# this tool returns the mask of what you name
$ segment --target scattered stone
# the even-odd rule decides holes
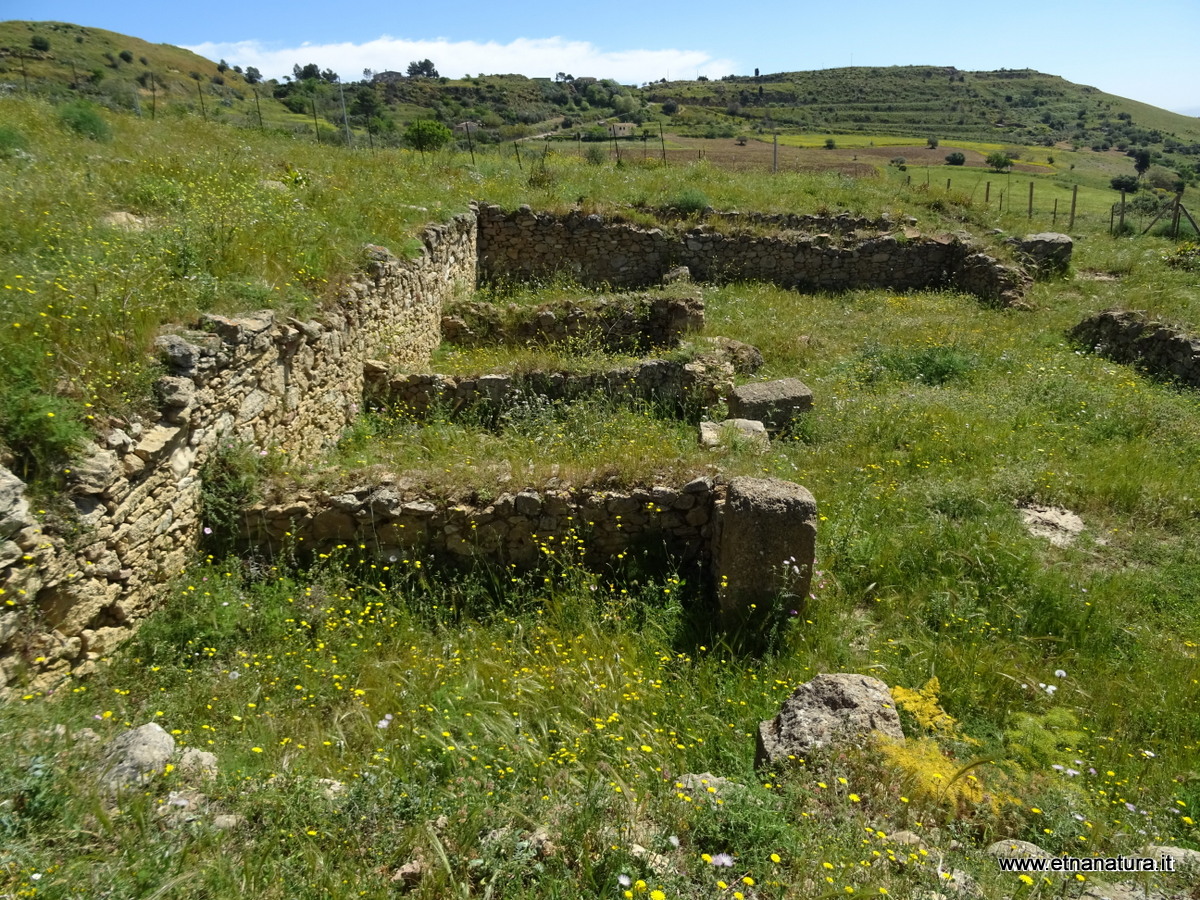
[[[751,383],[735,387],[727,401],[731,418],[741,418],[762,421],[771,432],[781,431],[791,425],[800,414],[811,409],[813,405],[812,391],[797,378],[787,378],[773,381]]]
[[[704,421],[699,425],[699,438],[701,446],[711,450],[727,450],[745,448],[766,453],[770,448],[770,440],[766,428],[762,422],[736,418],[725,420],[719,423]]]
[[[213,818],[212,823],[213,827],[219,830],[234,830],[245,824],[245,817],[235,814],[219,814]]]
[[[1030,534],[1049,540],[1052,545],[1062,548],[1070,546],[1085,527],[1078,515],[1064,508],[1026,504],[1018,508],[1022,520]]]
[[[107,791],[114,792],[142,785],[164,771],[175,750],[175,739],[154,721],[121,734],[110,743],[105,755],[106,770],[101,777],[101,784]]]
[[[877,734],[898,742],[904,742],[904,735],[896,709],[887,685],[875,678],[858,673],[822,674],[799,686],[784,703],[776,717],[759,723],[755,767],[780,765],[794,758],[802,758],[810,751],[840,744],[864,745]]]
[[[732,339],[718,336],[710,338],[706,341],[718,355],[728,360],[737,374],[751,375],[758,371],[765,363],[762,353],[758,348],[750,344]]]
[[[346,794],[348,789],[345,784],[335,779],[327,778],[319,778],[316,782],[322,796],[329,801],[334,801],[342,797]]]
[[[800,485],[776,479],[737,477],[730,480],[724,500],[719,503],[716,511],[719,533],[714,543],[713,553],[718,602],[723,613],[743,615],[760,603],[763,609],[781,595],[791,596],[798,612],[808,595],[814,561],[817,516],[816,503],[810,492]]]
[[[400,867],[391,877],[391,882],[400,886],[401,890],[407,891],[416,887],[424,877],[427,871],[427,865],[419,852],[414,858]]]
[[[694,802],[701,803],[712,801],[728,802],[732,798],[745,791],[744,785],[706,772],[701,774],[683,774],[675,782],[675,788],[691,797]]]
[[[167,799],[156,808],[155,815],[159,818],[165,820],[168,825],[176,827],[195,821],[202,817],[208,804],[208,798],[198,792],[189,790],[181,791],[172,790],[168,794]]]
[[[144,230],[148,227],[150,220],[125,211],[113,211],[101,217],[101,224],[106,227],[133,232],[139,232]]]
[[[210,780],[215,778],[218,772],[217,757],[213,753],[200,750],[196,748],[186,748],[182,754],[177,768],[182,777],[200,780]]]
[[[690,269],[686,266],[677,266],[664,273],[661,280],[663,285],[668,285],[678,283],[691,281],[691,274]]]
[[[894,844],[919,847],[925,846],[925,842],[921,836],[909,830],[903,830],[888,834],[886,840]]]

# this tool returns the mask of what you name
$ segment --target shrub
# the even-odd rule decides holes
[[[419,120],[409,124],[404,133],[404,139],[407,145],[422,152],[439,150],[451,141],[453,134],[444,124],[431,120]]]
[[[835,139],[831,137],[825,140],[824,145],[826,149],[836,149],[837,145]]]
[[[1134,193],[1139,190],[1140,184],[1138,178],[1134,175],[1121,175],[1113,177],[1110,181],[1110,184],[1113,190],[1120,191],[1124,191],[1128,193]]]
[[[128,50],[122,50],[119,55],[120,59],[127,63],[133,63],[134,56],[132,52]]]
[[[936,137],[928,137],[927,140],[927,145],[928,149],[937,149],[939,145],[939,139]]]
[[[685,213],[700,213],[709,207],[710,203],[706,195],[697,188],[688,188],[668,201],[668,206],[675,208]]]
[[[957,151],[947,155],[945,158],[947,165],[956,166],[963,166],[965,163],[965,154]]]
[[[111,137],[111,130],[95,106],[87,101],[77,100],[63,106],[59,111],[59,118],[62,124],[79,135],[98,141],[108,141]]]
[[[24,151],[28,145],[24,135],[14,127],[6,125],[0,125],[0,159],[6,159],[16,155],[17,151]]]
[[[906,170],[906,158],[902,156],[892,157],[888,164],[896,167],[902,171]]]
[[[50,47],[50,42],[45,36],[38,35],[31,38],[30,45],[32,49],[41,52],[49,51]]]
[[[597,166],[603,165],[608,160],[608,151],[606,147],[598,144],[593,143],[588,146],[585,152],[585,158],[589,164]]]
[[[662,113],[669,115],[673,115],[678,112],[679,108],[678,102],[674,100],[667,100],[662,105]]]

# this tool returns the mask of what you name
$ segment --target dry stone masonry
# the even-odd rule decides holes
[[[1080,344],[1117,362],[1135,365],[1155,377],[1194,387],[1200,386],[1200,338],[1151,320],[1143,313],[1119,309],[1111,309],[1096,314],[1078,324],[1071,332],[1071,337]]]
[[[526,206],[514,213],[487,205],[479,207],[479,269],[481,280],[530,279],[564,273],[584,283],[604,283],[616,287],[638,287],[659,283],[667,271],[686,265],[693,277],[705,281],[757,280],[802,290],[841,290],[884,287],[900,290],[957,288],[996,305],[1019,305],[1030,281],[1024,273],[978,251],[962,236],[924,237],[910,230],[875,232],[865,236],[854,230],[838,233],[791,233],[764,235],[754,232],[722,233],[702,224],[680,234],[613,221],[575,211],[564,215],[538,214]]]
[[[156,345],[168,374],[158,382],[159,417],[152,421],[114,421],[72,468],[68,499],[74,505],[74,519],[56,528],[30,505],[23,483],[0,464],[0,698],[49,688],[70,674],[85,675],[161,603],[165,586],[190,562],[200,535],[201,469],[215,449],[236,441],[299,463],[315,460],[359,413],[367,375],[416,404],[452,394],[453,399],[506,395],[513,382],[392,376],[391,371],[425,369],[444,328],[467,342],[492,320],[478,308],[443,319],[450,304],[479,281],[518,280],[562,270],[585,282],[623,288],[675,282],[662,297],[612,305],[542,307],[527,321],[499,315],[500,332],[514,340],[554,340],[596,326],[627,334],[641,328],[646,345],[669,346],[702,323],[702,307],[686,283],[689,273],[701,279],[757,279],[800,289],[955,287],[1000,305],[1018,302],[1028,282],[1024,274],[982,254],[958,236],[927,238],[890,222],[792,217],[774,223],[726,215],[727,235],[705,225],[674,233],[575,213],[560,216],[482,206],[423,232],[421,254],[402,261],[380,247],[366,247],[362,273],[322,316],[301,322],[269,311],[237,317],[207,315],[192,327],[163,334]],[[816,505],[799,485],[737,478],[726,484],[697,483],[610,495],[595,491],[527,490],[481,503],[444,507],[377,486],[360,495],[310,496],[253,511],[246,537],[273,544],[292,526],[315,546],[369,536],[372,548],[405,547],[415,533],[447,557],[479,552],[515,562],[527,559],[535,538],[590,527],[596,554],[608,553],[638,537],[710,566],[722,608],[738,609],[785,590],[804,596],[812,559]],[[621,374],[648,391],[676,390],[682,395],[698,373],[653,360]],[[731,340],[719,376],[752,371],[762,360],[754,349]]]
[[[222,443],[239,440],[301,462],[315,459],[357,415],[362,400],[365,359],[384,355],[403,364],[424,363],[438,341],[443,303],[475,283],[475,218],[464,215],[423,232],[423,252],[413,261],[398,260],[381,248],[369,247],[362,277],[348,286],[327,316],[310,321],[284,320],[269,311],[239,318],[206,315],[193,329],[162,336],[157,345],[169,374],[158,385],[162,417],[156,422],[113,423],[109,431],[73,469],[70,496],[78,515],[72,540],[44,526],[24,498],[24,484],[0,466],[0,696],[29,674],[34,688],[49,686],[70,672],[83,673],[125,639],[139,620],[159,604],[164,585],[188,564],[199,538],[200,469],[211,452]]]

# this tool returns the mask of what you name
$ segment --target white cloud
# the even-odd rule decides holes
[[[560,38],[521,38],[508,43],[436,40],[404,40],[385,36],[364,43],[304,44],[289,48],[273,47],[256,40],[194,45],[186,48],[211,59],[225,59],[232,65],[255,66],[268,78],[290,75],[294,65],[312,63],[339,73],[345,81],[359,80],[364,69],[404,71],[411,60],[432,59],[440,74],[457,78],[465,74],[523,74],[530,77],[553,77],[557,72],[613,79],[623,83],[639,83],[666,78],[719,77],[736,71],[735,62],[700,51],[672,49],[605,50],[585,41],[573,41]]]

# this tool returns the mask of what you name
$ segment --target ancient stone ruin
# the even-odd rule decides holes
[[[631,319],[622,305],[538,309],[531,321],[500,314],[494,324],[477,306],[452,306],[481,281],[530,278],[558,270],[586,283],[635,288],[681,278],[684,265],[699,279],[758,279],[793,288],[838,290],[857,287],[958,288],[991,303],[1017,303],[1029,280],[1019,269],[1001,264],[957,236],[925,237],[887,222],[785,221],[773,235],[740,229],[736,216],[719,220],[727,235],[706,224],[684,231],[637,226],[578,213],[554,216],[482,206],[423,231],[419,256],[400,261],[382,247],[365,247],[361,270],[324,313],[309,320],[288,319],[269,311],[235,317],[206,315],[189,327],[170,329],[156,343],[167,375],[157,384],[158,418],[113,423],[72,467],[69,490],[75,520],[62,528],[34,513],[20,480],[0,465],[0,694],[49,688],[66,676],[90,673],[161,601],[164,586],[190,562],[200,540],[201,469],[219,447],[238,441],[302,464],[319,459],[361,411],[367,383],[404,402],[502,400],[516,384],[502,379],[448,379],[427,374],[429,358],[444,336],[468,342],[479,336],[482,322],[513,339],[557,340],[598,321],[624,345],[669,346],[695,327],[698,310],[684,291],[660,301],[648,297]],[[701,486],[651,486],[614,497],[590,488],[566,496],[533,486],[468,511],[426,505],[428,500],[387,496],[385,483],[351,496],[293,498],[294,502],[249,511],[245,538],[271,544],[285,525],[298,526],[315,546],[344,533],[398,534],[410,525],[450,554],[492,551],[517,557],[528,551],[523,532],[534,524],[594,521],[594,553],[620,544],[605,537],[604,519],[619,507],[646,519],[641,528],[709,569],[721,606],[729,610],[784,591],[803,596],[812,565],[816,504],[799,485],[733,481]],[[710,390],[709,374],[648,360],[612,377],[656,395]],[[754,349],[728,341],[720,379],[762,362]],[[765,416],[771,428],[803,408],[802,391]],[[563,380],[561,391],[609,390],[609,382]],[[491,537],[467,540],[461,529],[473,515]],[[540,391],[554,391],[554,379],[529,385]],[[390,538],[374,538],[381,551]]]

